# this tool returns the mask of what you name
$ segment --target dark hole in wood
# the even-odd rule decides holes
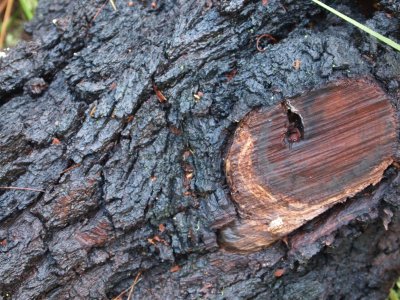
[[[290,107],[289,103],[285,102],[283,102],[283,106],[286,111],[287,116],[288,120],[286,127],[285,139],[285,143],[286,143],[290,149],[292,144],[298,142],[303,139],[304,139],[304,126],[301,118],[300,115],[293,111]]]

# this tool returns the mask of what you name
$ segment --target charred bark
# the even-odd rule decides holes
[[[108,299],[126,291],[121,297],[126,298],[131,290],[133,299],[383,299],[400,270],[400,223],[399,176],[396,162],[387,168],[380,183],[365,189],[344,203],[336,205],[264,250],[245,255],[227,252],[218,244],[220,231],[233,223],[239,217],[224,174],[223,160],[237,123],[253,109],[271,107],[284,100],[344,78],[372,78],[379,83],[398,112],[400,57],[398,53],[314,6],[308,1],[243,1],[159,1],[153,6],[150,1],[117,2],[118,12],[106,1],[41,1],[34,23],[27,26],[33,40],[1,54],[0,62],[0,186],[10,188],[0,190],[0,294],[3,299]],[[394,39],[398,38],[400,10],[397,2],[382,0],[369,7],[343,1],[330,1],[334,6]],[[267,33],[272,39],[256,39]]]

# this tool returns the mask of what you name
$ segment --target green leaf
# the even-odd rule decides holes
[[[399,51],[400,51],[400,45],[392,40],[378,33],[366,26],[343,14],[329,6],[323,3],[318,0],[310,0],[327,10],[341,18],[360,29],[368,33],[376,38],[381,41]]]
[[[388,298],[390,300],[399,300],[399,297],[397,293],[392,289],[391,288]]]

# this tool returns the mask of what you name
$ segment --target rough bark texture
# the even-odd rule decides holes
[[[232,254],[219,249],[218,231],[233,221],[237,215],[223,172],[223,159],[227,144],[239,120],[254,108],[272,106],[283,100],[342,78],[366,76],[374,78],[391,97],[397,110],[400,91],[400,54],[303,0],[269,0],[265,7],[261,1],[193,1],[159,1],[156,9],[152,8],[149,1],[117,2],[118,11],[114,12],[108,1],[47,1],[40,2],[35,21],[26,28],[33,36],[32,42],[22,44],[0,59],[0,185],[41,189],[45,191],[0,190],[0,294],[3,299],[108,299],[130,287],[136,276],[141,274],[133,292],[133,299],[383,299],[400,270],[400,178],[395,165],[388,168],[381,183],[334,207],[290,235],[285,243],[279,242],[260,252],[246,255]],[[328,1],[334,6],[394,39],[398,38],[400,7],[397,1],[383,0],[377,2],[379,10],[349,1]],[[272,35],[277,43],[268,45],[266,38],[259,42],[264,52],[256,50],[256,36],[265,33]],[[161,104],[153,85],[168,99]],[[292,66],[296,60],[301,61],[300,69]]]

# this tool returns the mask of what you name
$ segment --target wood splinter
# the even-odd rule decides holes
[[[280,105],[251,112],[241,122],[235,133],[234,138],[226,157],[225,170],[232,197],[238,208],[239,218],[231,225],[220,231],[220,244],[224,249],[239,252],[251,252],[259,250],[284,237],[337,203],[342,202],[371,185],[375,185],[381,180],[384,170],[392,163],[397,145],[397,119],[389,98],[377,84],[367,79],[342,81],[293,99],[285,101]]]

